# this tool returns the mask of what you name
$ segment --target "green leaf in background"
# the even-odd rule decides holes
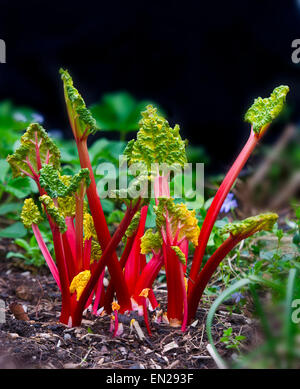
[[[108,216],[107,221],[108,224],[119,223],[121,222],[124,216],[124,212],[123,212],[120,210],[115,210]]]
[[[119,156],[123,154],[126,144],[122,141],[110,141],[104,138],[102,138],[93,143],[89,150],[90,157],[93,165],[97,165],[102,160],[105,162],[109,161],[118,165],[119,160]]]
[[[18,107],[14,106],[12,102],[8,100],[0,102],[0,130],[20,130],[24,129],[32,122],[36,122],[40,123],[43,122],[43,117],[34,110],[28,107]]]
[[[4,182],[7,174],[10,167],[8,163],[5,159],[1,159],[0,162],[0,182]]]
[[[155,200],[153,199],[151,199],[150,202],[148,209],[148,211],[146,221],[146,227],[147,229],[151,228],[155,228],[156,226],[156,215],[154,211],[153,206],[155,206]]]
[[[18,178],[10,179],[5,186],[5,191],[9,193],[20,199],[24,198],[29,195],[32,191],[32,187],[31,186],[28,178],[26,177],[16,177]]]
[[[193,146],[189,144],[188,145],[186,149],[186,153],[188,161],[188,162],[193,163],[202,163],[209,164],[210,160],[204,148],[200,146]]]
[[[27,231],[21,222],[17,222],[1,230],[0,231],[0,237],[5,238],[21,238],[27,235]]]
[[[0,205],[0,215],[4,215],[10,213],[17,213],[21,211],[22,207],[22,203],[11,202],[13,203],[8,203]]]
[[[121,133],[121,137],[123,138],[127,132],[138,130],[138,123],[141,118],[140,112],[145,110],[145,107],[149,104],[153,104],[153,102],[147,101],[143,101],[139,102],[130,94],[127,92],[121,91],[104,95],[101,101],[89,107],[90,110],[96,121],[99,128],[104,131],[117,131]]]
[[[108,214],[112,213],[114,209],[114,203],[111,201],[107,199],[101,199],[101,204],[104,212]]]
[[[8,100],[0,102],[0,157],[4,158],[13,151],[13,146],[15,142],[19,139],[20,135],[20,131],[24,130],[30,123],[34,122],[38,123],[42,123],[44,119],[41,115],[34,110],[28,107],[18,107],[14,106],[12,102]]]

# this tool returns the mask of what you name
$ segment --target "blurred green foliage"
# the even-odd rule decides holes
[[[120,133],[120,139],[125,140],[126,133],[138,130],[138,123],[140,119],[140,114],[142,110],[143,112],[148,104],[154,104],[150,101],[137,101],[130,93],[123,91],[105,94],[99,102],[92,105],[89,108],[97,122],[97,126],[103,131],[116,131]],[[161,115],[164,112],[159,108],[158,111]]]
[[[16,107],[9,99],[4,101],[0,102],[0,158],[6,158],[7,155],[13,151],[13,147],[16,141],[18,141],[23,130],[32,122],[43,122],[43,117],[34,110],[28,107]]]

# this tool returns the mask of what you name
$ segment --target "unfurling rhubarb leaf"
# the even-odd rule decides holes
[[[58,170],[49,165],[46,165],[41,169],[40,174],[40,184],[46,191],[51,198],[63,198],[69,196],[77,191],[83,181],[87,187],[90,183],[89,169],[81,169],[78,173],[71,177],[71,178],[67,186],[62,180]]]
[[[278,215],[274,213],[266,213],[262,214],[252,217],[250,217],[244,220],[231,223],[228,224],[223,227],[220,232],[221,234],[230,233],[232,236],[252,234],[263,230],[267,231],[271,231],[274,225],[278,218]]]
[[[143,254],[147,254],[152,252],[153,251],[157,253],[161,249],[162,245],[162,238],[160,232],[153,233],[152,229],[148,229],[145,233],[143,237],[141,239],[141,253]]]
[[[98,241],[92,240],[91,245],[91,255],[90,262],[93,263],[94,261],[98,261],[101,258],[102,254],[102,250],[100,244],[99,245]]]
[[[160,198],[159,201],[158,206],[154,207],[156,215],[156,220],[157,228],[160,230],[162,226],[165,226],[166,222],[166,218],[170,218],[171,224],[171,230],[173,238],[179,229],[178,240],[185,238],[191,242],[194,246],[198,246],[198,239],[200,231],[197,220],[195,214],[195,210],[188,210],[185,204],[181,203],[179,204],[175,204],[173,198]]]
[[[85,213],[84,216],[83,221],[84,235],[84,239],[87,240],[91,239],[92,238],[96,240],[97,240],[97,236],[93,220],[92,216],[88,213]]]
[[[53,221],[59,228],[60,232],[64,233],[67,229],[64,216],[61,215],[58,208],[55,205],[53,200],[48,196],[44,195],[39,197],[40,202],[45,205],[47,211]]]
[[[146,111],[142,112],[142,118],[139,123],[140,128],[137,135],[137,139],[129,142],[125,150],[124,154],[128,159],[129,165],[142,162],[147,166],[149,172],[151,169],[151,164],[155,163],[171,165],[178,165],[183,166],[187,161],[185,150],[186,143],[181,138],[179,131],[179,126],[175,125],[174,129],[170,127],[166,119],[157,115],[157,109],[151,105],[148,105]]]
[[[84,215],[83,222],[84,236],[84,240],[88,240],[92,239],[91,244],[91,251],[90,262],[93,263],[94,261],[98,261],[101,257],[102,256],[102,252],[101,247],[98,241],[96,232],[92,216],[88,213],[86,212]]]
[[[60,151],[48,135],[46,131],[38,124],[34,123],[29,126],[24,134],[21,138],[21,143],[13,155],[9,155],[7,159],[12,169],[14,177],[27,175],[32,176],[38,173],[41,168],[44,164],[52,165],[55,169],[59,169],[60,165]]]
[[[78,91],[73,85],[73,81],[67,70],[60,69],[61,78],[63,82],[64,86],[64,91],[67,109],[73,132],[76,139],[84,136],[86,137],[90,134],[94,133],[97,129],[96,122],[91,113],[86,107],[85,103]]]
[[[76,275],[73,279],[70,286],[70,293],[74,293],[76,291],[77,297],[76,295],[77,301],[79,300],[81,295],[90,279],[91,275],[91,274],[90,270],[85,270]]]
[[[24,200],[24,204],[21,213],[21,220],[25,227],[29,229],[30,227],[31,229],[32,224],[39,224],[43,219],[39,211],[38,206],[33,202],[35,201],[31,198]]]
[[[128,238],[132,236],[137,229],[140,221],[141,213],[139,210],[134,216],[129,226],[126,231],[125,236]]]
[[[262,128],[266,125],[270,123],[278,116],[282,109],[286,100],[286,96],[289,91],[289,87],[283,85],[274,89],[274,90],[269,98],[263,98],[259,97],[255,99],[253,104],[248,110],[245,115],[245,121],[251,123],[253,126],[253,131],[259,134]]]
[[[175,252],[178,258],[183,265],[186,265],[186,258],[184,254],[178,246],[171,246],[171,247]]]
[[[63,197],[59,197],[57,198],[59,211],[64,217],[75,217],[76,209],[76,199],[74,195],[70,194],[69,196]],[[73,176],[63,175],[60,178],[64,185],[69,186],[71,182]],[[88,206],[87,202],[84,202],[84,211],[88,210]]]

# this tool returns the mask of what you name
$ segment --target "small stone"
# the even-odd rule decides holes
[[[19,337],[20,336],[16,333],[9,333],[8,335],[13,339],[15,339]]]
[[[65,333],[67,334],[64,334],[64,340],[67,341],[71,340],[72,337],[71,336],[69,333]]]
[[[119,350],[123,356],[127,355],[127,351],[125,347],[120,347]]]
[[[102,365],[104,361],[104,360],[103,356],[102,359],[101,357],[97,363],[97,365]]]
[[[133,365],[132,365],[128,368],[131,369],[145,369],[145,367],[141,364],[135,364]]]
[[[143,347],[143,348],[145,355],[152,353],[153,353],[153,349],[152,351],[151,349],[144,346]]]
[[[67,369],[75,369],[79,367],[80,365],[80,363],[74,364],[76,363],[66,363],[65,365],[64,363],[64,368]]]
[[[106,346],[105,345],[101,347],[100,352],[102,354],[109,354],[109,352]]]
[[[51,338],[51,335],[47,333],[38,333],[40,334],[35,335],[44,339],[48,339]]]

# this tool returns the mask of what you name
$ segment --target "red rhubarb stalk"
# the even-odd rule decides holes
[[[265,132],[266,128],[259,134],[256,133],[251,129],[250,137],[236,160],[224,179],[215,196],[212,203],[209,208],[201,229],[198,241],[199,243],[196,248],[189,277],[188,294],[192,292],[194,284],[200,269],[209,237],[222,205],[231,188],[235,181],[264,132]]]
[[[125,279],[130,295],[132,296],[138,279],[140,275],[142,266],[141,261],[141,253],[140,255],[141,247],[141,239],[144,233],[147,215],[148,210],[148,206],[143,206],[141,210],[141,215],[137,232],[134,243],[127,261],[125,268]]]
[[[241,241],[245,239],[251,235],[251,232],[246,235],[241,235],[234,237],[231,234],[214,253],[209,259],[202,269],[195,282],[194,287],[192,291],[188,296],[188,322],[195,317],[196,311],[201,298],[205,288],[209,281],[211,277],[221,262],[232,249]]]
[[[144,268],[138,280],[135,288],[134,297],[137,301],[137,299],[143,289],[148,288],[152,288],[153,283],[157,276],[160,270],[163,265],[163,257],[160,252],[158,255],[154,253],[151,259]]]
[[[171,326],[178,326],[182,323],[183,313],[184,296],[182,288],[182,283],[183,279],[181,279],[182,271],[182,265],[173,249],[169,245],[164,248],[165,257],[166,271],[167,284],[168,292],[168,309],[167,313],[169,321]],[[165,244],[163,242],[163,247]]]
[[[97,312],[99,308],[99,306],[101,299],[102,294],[104,291],[104,289],[103,282],[105,270],[104,272],[103,270],[98,281],[97,290],[96,288],[95,298],[93,306],[93,311],[94,315],[97,315]]]
[[[133,235],[127,238],[126,244],[119,262],[122,270],[123,270],[126,264],[135,240],[136,232]],[[113,300],[115,290],[112,282],[110,281],[105,294],[105,299],[104,304],[105,310],[108,314],[111,313],[111,304]]]
[[[67,267],[69,280],[72,280],[78,273],[78,269],[76,261],[76,256],[74,259],[69,243],[66,233],[64,233],[60,236],[62,236],[62,240],[64,252],[67,263]]]
[[[97,235],[98,240],[103,251],[104,251],[110,242],[111,238],[105,218],[99,197],[97,193],[96,184],[89,157],[87,146],[87,139],[84,138],[77,141],[77,145],[80,162],[82,168],[89,168],[91,182],[87,190],[87,196]],[[116,253],[112,252],[107,264],[108,268],[117,296],[119,302],[121,306],[130,306],[130,297],[118,259]]]
[[[82,313],[86,302],[93,290],[101,274],[111,257],[112,253],[114,253],[116,249],[127,229],[134,215],[137,211],[139,207],[140,203],[139,201],[133,206],[129,206],[120,224],[106,248],[96,266],[94,271],[79,300],[74,314],[73,321],[73,326],[79,326],[81,322]],[[123,311],[131,309],[131,304],[129,299],[129,303],[121,307]]]
[[[84,267],[83,260],[83,221],[84,205],[83,201],[85,190],[84,185],[82,182],[80,185],[79,192],[81,193],[76,193],[75,197],[76,199],[76,207],[75,222],[76,244],[76,254],[79,271],[83,271]]]
[[[76,258],[76,235],[74,225],[73,217],[69,216],[66,216],[65,219],[67,230],[65,233],[74,259]]]

